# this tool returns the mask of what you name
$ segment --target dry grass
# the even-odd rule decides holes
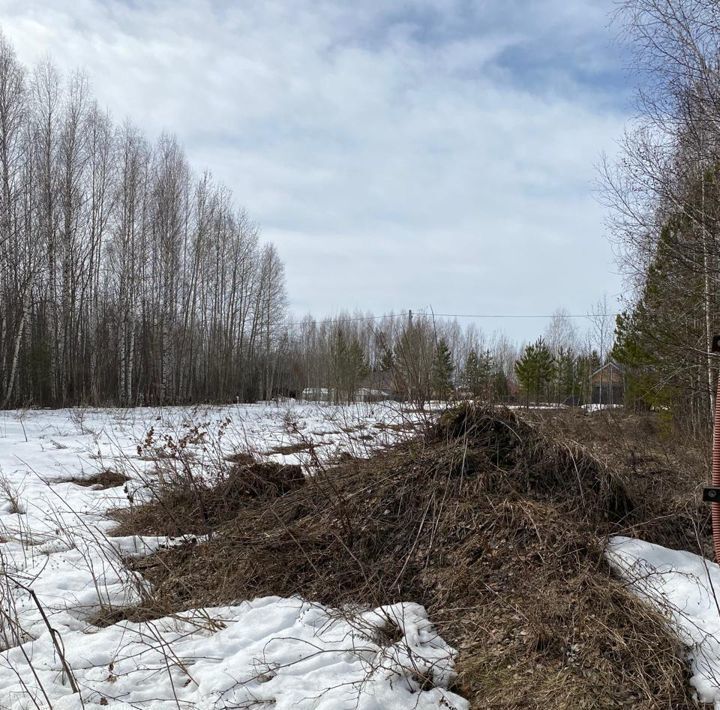
[[[313,450],[319,444],[314,444],[310,442],[300,442],[292,444],[277,446],[268,451],[266,455],[272,455],[276,454],[285,455],[308,452]]]
[[[88,477],[76,477],[64,480],[64,482],[69,482],[82,487],[94,487],[100,489],[106,489],[123,486],[130,479],[123,474],[112,469],[107,469]]]
[[[218,519],[211,541],[170,549],[133,563],[154,586],[154,597],[129,615],[163,615],[194,606],[212,606],[268,594],[301,596],[336,606],[375,606],[407,599],[425,604],[444,638],[459,649],[457,691],[469,698],[475,708],[695,708],[688,691],[683,651],[661,617],[634,598],[610,572],[603,558],[604,537],[638,514],[638,504],[623,477],[612,472],[585,449],[545,432],[514,413],[466,406],[449,413],[425,435],[366,460],[348,459],[310,478],[305,485],[257,497],[222,490],[221,499],[234,502],[231,513]],[[123,521],[122,534],[158,532],[156,517],[177,503],[166,489],[151,506],[138,509]]]
[[[619,410],[608,410],[587,415],[580,410],[534,412],[530,415],[533,421],[547,436],[573,442],[594,457],[623,480],[624,486],[634,502],[633,512],[621,522],[621,533],[673,548],[688,550],[713,558],[710,516],[710,506],[702,502],[702,490],[709,480],[711,461],[711,438],[694,439],[686,433],[672,430],[660,416],[650,413],[640,415]]]
[[[162,478],[152,490],[152,500],[144,505],[115,511],[114,516],[119,524],[115,531],[117,535],[133,534],[141,530],[146,534],[176,536],[187,534],[210,534],[222,524],[235,519],[242,513],[253,499],[265,501],[276,498],[304,486],[305,478],[299,465],[282,465],[270,462],[260,462],[235,456],[233,464],[228,468],[223,467],[212,479],[195,477],[188,469],[169,478]]]

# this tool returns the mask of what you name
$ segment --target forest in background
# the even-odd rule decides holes
[[[352,401],[360,388],[390,393],[393,397],[422,404],[430,400],[471,397],[494,402],[525,402],[578,403],[591,401],[590,376],[611,353],[614,320],[604,299],[593,307],[587,320],[578,324],[564,309],[558,309],[539,338],[530,344],[516,344],[499,331],[488,337],[472,323],[463,327],[457,320],[440,319],[426,313],[381,316],[346,314],[318,321],[310,316],[290,326],[278,353],[275,385],[279,394],[298,396],[304,388],[332,390],[326,397],[339,402]]]
[[[0,406],[137,405],[266,400],[278,396],[299,397],[305,390],[326,391],[334,402],[352,402],[361,388],[422,404],[433,398],[472,396],[495,401],[513,401],[522,393],[527,401],[589,401],[589,375],[609,354],[608,303],[598,304],[587,332],[580,332],[565,312],[559,309],[542,338],[524,349],[498,333],[487,339],[479,329],[427,314],[342,314],[330,319],[288,319],[284,266],[272,244],[262,244],[258,229],[228,190],[207,172],[195,174],[175,136],[163,134],[153,143],[128,121],[118,124],[97,103],[82,72],[63,78],[49,60],[29,70],[20,64],[10,41],[0,35]]]

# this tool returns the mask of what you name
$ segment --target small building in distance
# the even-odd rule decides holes
[[[311,388],[305,388],[302,392],[302,399],[306,401],[325,402],[330,402],[334,401],[336,397],[334,388],[315,387]]]
[[[302,399],[306,401],[333,403],[338,403],[338,393],[335,388],[317,387],[305,388],[302,392]],[[393,394],[386,390],[364,387],[359,387],[351,396],[350,401],[355,402],[376,402],[391,399]],[[340,399],[345,403],[347,400],[347,395]]]
[[[624,404],[624,376],[622,368],[615,362],[611,361],[606,364],[591,374],[591,404],[616,405]]]
[[[361,387],[355,392],[354,401],[357,402],[376,402],[392,399],[392,393],[387,390],[378,389],[366,387]]]

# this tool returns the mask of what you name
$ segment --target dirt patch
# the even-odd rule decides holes
[[[327,465],[333,467],[342,464],[346,464],[352,461],[359,460],[360,457],[345,450],[341,450],[331,457],[327,463]]]
[[[407,422],[408,423],[392,423],[378,422],[373,424],[373,428],[381,430],[387,430],[401,432],[407,432],[419,429],[419,425]]]
[[[106,469],[89,477],[76,477],[64,480],[63,482],[67,482],[84,487],[92,487],[98,489],[108,489],[122,486],[131,479],[121,473],[111,469]]]
[[[273,455],[278,454],[283,455],[287,455],[311,451],[318,447],[324,445],[321,443],[303,442],[299,442],[294,444],[277,446],[266,452],[266,455]]]
[[[212,606],[263,595],[299,595],[329,604],[371,607],[408,599],[424,604],[442,636],[459,650],[457,690],[477,708],[695,708],[687,686],[684,651],[661,617],[631,595],[610,571],[603,557],[605,535],[617,531],[639,508],[624,480],[585,449],[562,437],[553,437],[520,414],[467,405],[447,414],[425,435],[364,460],[343,461],[277,498],[244,497],[242,514],[218,525],[210,542],[169,549],[132,563],[153,585],[155,592],[141,612],[163,615],[195,606]]]
[[[87,617],[87,622],[97,627],[104,628],[113,625],[122,621],[128,621],[136,623],[148,622],[157,619],[157,615],[156,610],[152,607],[139,606],[102,608]]]

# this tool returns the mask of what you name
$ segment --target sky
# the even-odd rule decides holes
[[[612,156],[631,112],[632,93],[625,55],[611,23],[612,0],[210,0],[0,0],[0,27],[29,66],[49,55],[63,73],[84,69],[98,99],[118,121],[128,118],[152,138],[164,131],[177,134],[197,172],[207,169],[232,189],[235,199],[260,226],[263,239],[274,242],[285,264],[290,309],[293,314],[333,315],[341,311],[427,311],[454,314],[550,314],[561,306],[571,313],[584,313],[606,293],[612,307],[623,291],[597,193],[597,166],[604,152]],[[543,328],[543,319],[477,319],[487,333],[499,327],[515,338],[531,339]]]

